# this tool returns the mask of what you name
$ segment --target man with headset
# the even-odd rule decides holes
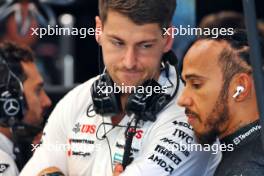
[[[116,163],[122,163],[124,170],[123,175],[202,175],[206,176],[212,175],[220,159],[219,153],[214,155],[211,151],[192,151],[180,148],[185,144],[191,144],[195,143],[192,129],[187,123],[183,110],[176,105],[177,93],[180,84],[175,66],[170,65],[175,57],[170,51],[173,41],[171,35],[163,35],[163,28],[169,28],[176,5],[176,0],[99,0],[99,11],[100,17],[96,17],[96,24],[97,30],[101,30],[101,34],[96,36],[96,40],[102,48],[103,58],[106,69],[103,74],[91,79],[70,92],[59,102],[49,118],[47,125],[44,130],[43,143],[36,151],[31,159],[22,171],[21,176],[52,175],[68,175],[111,176]]]
[[[34,63],[34,58],[32,52],[29,48],[23,47],[10,42],[5,42],[0,45],[0,121],[0,175],[9,176],[13,176],[18,175],[18,170],[20,170],[29,158],[31,153],[31,143],[34,136],[41,131],[39,127],[43,120],[43,115],[46,109],[51,106],[51,101],[43,89],[43,81]]]
[[[264,153],[261,141],[261,137],[259,119],[259,114],[257,104],[256,94],[252,72],[252,68],[249,57],[250,48],[248,44],[246,32],[237,30],[232,36],[220,36],[217,38],[203,37],[194,43],[187,53],[184,59],[182,77],[185,83],[185,87],[182,94],[179,99],[178,103],[185,108],[185,112],[188,117],[188,121],[193,127],[196,135],[201,143],[212,144],[218,136],[223,144],[232,148],[223,148],[223,157],[215,173],[216,176],[251,175],[264,175]],[[261,51],[264,51],[263,40],[261,43]],[[264,61],[262,56],[262,65]]]

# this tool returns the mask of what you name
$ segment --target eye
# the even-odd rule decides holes
[[[192,87],[195,89],[199,89],[201,86],[201,84],[192,84]]]
[[[118,40],[111,40],[111,42],[114,46],[118,46],[118,47],[123,45],[124,43]]]
[[[43,90],[42,87],[38,87],[35,89],[35,93],[38,95],[40,95],[41,91]]]
[[[147,49],[152,47],[154,45],[152,44],[148,44],[150,43],[146,44],[141,44],[140,47],[144,49]]]
[[[191,78],[190,83],[191,88],[196,89],[197,89],[201,88],[202,84],[202,81],[200,80],[194,79],[192,79]]]

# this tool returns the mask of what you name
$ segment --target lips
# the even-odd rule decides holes
[[[125,77],[137,77],[141,76],[141,73],[143,72],[137,71],[122,71],[122,73],[124,76]]]
[[[187,117],[191,119],[194,119],[196,117],[191,114],[186,114]]]
[[[188,123],[192,125],[193,124],[195,119],[198,119],[199,115],[192,111],[186,108],[185,111],[185,113],[188,118]]]
[[[195,119],[192,115],[186,114],[186,115],[188,119],[188,123],[191,125],[192,125]]]

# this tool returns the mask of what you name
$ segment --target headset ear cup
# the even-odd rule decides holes
[[[151,104],[154,104],[155,105],[155,109],[157,112],[157,110],[159,111],[163,108],[168,104],[170,100],[170,96],[166,94],[162,94],[164,93],[160,94],[158,94],[160,95],[156,97]]]
[[[136,91],[135,93],[129,96],[128,101],[126,105],[126,111],[129,115],[134,113],[135,114],[140,117],[143,121],[150,121],[154,122],[156,120],[156,116],[169,102],[173,98],[169,95],[162,93],[158,93],[152,92],[151,96],[149,94]],[[153,80],[147,80],[141,85],[145,88],[148,86],[152,87],[152,91],[153,90],[158,86],[161,91],[161,86],[157,81]]]
[[[23,94],[23,85],[18,75],[21,75],[22,71],[20,67],[16,64],[7,63],[7,62],[4,57],[3,58],[0,54],[0,68],[1,77],[0,81],[2,86],[0,92],[0,96],[1,100],[0,102],[1,114],[0,119],[1,123],[8,127],[13,126],[16,122],[21,122],[24,116],[24,107],[23,103],[24,99]]]
[[[1,92],[1,118],[0,116],[1,125],[8,127],[12,126],[17,122],[21,122],[23,118],[24,117],[22,104],[23,100],[21,100],[19,94],[21,93],[19,92],[12,92],[8,90],[4,90],[6,91]]]
[[[110,106],[111,107],[114,109],[112,116],[115,115],[119,114],[122,110],[121,102],[120,97],[120,93],[115,93],[113,89],[112,90],[111,92],[110,90],[110,98],[112,101],[110,102],[112,102]],[[114,88],[114,83],[111,78],[109,74],[106,71],[105,77],[106,81],[106,85],[111,86],[109,87]]]
[[[119,114],[121,111],[121,107],[120,94],[116,94],[112,91],[108,92],[105,92],[105,90],[107,91],[108,87],[113,88],[113,83],[111,79],[108,75],[107,73],[103,75],[92,84],[91,89],[91,93],[93,102],[93,106],[96,113],[105,116],[113,116]]]

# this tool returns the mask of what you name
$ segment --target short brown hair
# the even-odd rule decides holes
[[[27,77],[22,67],[21,62],[34,62],[35,58],[35,57],[31,49],[28,47],[24,45],[20,45],[9,41],[6,41],[0,44],[0,57],[2,57],[7,63],[10,68],[22,82],[27,79]]]
[[[128,17],[135,23],[139,25],[150,23],[158,23],[161,28],[165,28],[169,27],[176,7],[176,0],[99,0],[99,14],[103,24],[105,21],[106,23],[108,11],[111,10],[118,12]]]

